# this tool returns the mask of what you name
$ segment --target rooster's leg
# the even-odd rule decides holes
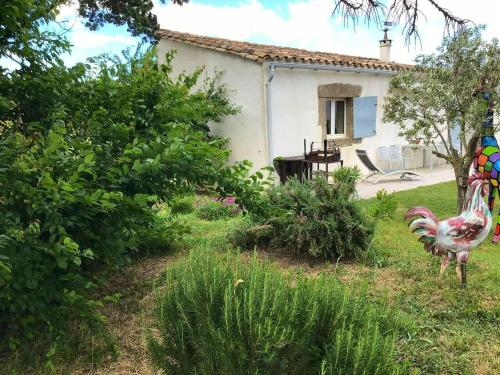
[[[461,287],[464,288],[465,288],[467,283],[466,274],[466,263],[462,263],[460,264],[461,270]]]
[[[456,271],[457,277],[460,282],[462,281],[462,275],[461,264],[457,259]]]
[[[466,287],[467,280],[466,279],[466,263],[464,262],[457,261],[456,271],[458,279],[461,283],[461,287],[464,288]]]
[[[445,254],[442,258],[442,260],[440,270],[440,277],[442,277],[445,271],[449,264],[450,260],[448,256],[446,255]]]

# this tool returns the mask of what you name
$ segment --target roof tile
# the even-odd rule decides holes
[[[162,29],[158,33],[162,38],[222,52],[239,56],[261,63],[269,60],[306,63],[315,64],[338,65],[378,70],[389,70],[396,71],[410,69],[412,65],[403,64],[391,62],[385,62],[378,59],[344,55],[334,53],[311,51],[295,48],[283,47],[230,40],[226,39],[202,36]]]

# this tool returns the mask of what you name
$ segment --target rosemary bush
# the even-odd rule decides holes
[[[283,274],[273,264],[260,262],[254,257],[251,262],[244,262],[237,256],[199,250],[169,267],[156,293],[155,323],[148,340],[150,355],[154,365],[168,374],[286,374],[393,374],[407,371],[406,364],[396,362],[396,338],[404,326],[393,311],[367,303],[365,294],[353,295],[332,277],[325,276],[309,279],[299,274]]]
[[[345,167],[337,168],[332,172],[332,176],[335,184],[340,185],[345,189],[347,194],[351,195],[356,192],[356,187],[357,181],[358,183],[362,176],[360,169],[356,166],[352,167]]]
[[[340,258],[355,258],[363,254],[369,246],[373,235],[373,224],[370,218],[362,212],[356,201],[352,199],[353,188],[342,183],[330,185],[323,179],[317,179],[310,181],[299,182],[295,179],[290,179],[283,185],[267,189],[265,197],[266,209],[259,213],[251,213],[251,218],[255,226],[265,226],[270,228],[272,234],[268,236],[268,231],[262,232],[270,239],[269,245],[276,248],[285,249],[327,260],[334,260]],[[261,242],[262,238],[258,238],[257,242]],[[248,229],[242,228],[247,233]]]

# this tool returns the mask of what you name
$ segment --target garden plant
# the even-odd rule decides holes
[[[158,286],[155,305],[154,324],[150,332],[149,349],[153,364],[166,373],[243,374],[253,373],[266,374],[351,374],[355,373],[378,374],[410,373],[406,363],[397,360],[395,339],[413,326],[388,309],[366,303],[363,293],[352,293],[340,285],[335,278],[321,276],[311,280],[299,274],[283,274],[276,266],[258,261],[255,255],[249,263],[232,253],[220,254],[201,249],[168,267]]]

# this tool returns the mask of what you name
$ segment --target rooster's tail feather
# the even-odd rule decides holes
[[[425,244],[425,249],[429,251],[433,249],[437,239],[438,225],[438,220],[434,213],[428,209],[424,207],[413,207],[408,210],[405,215],[405,220],[410,220],[408,225],[411,230],[419,235],[419,241]]]

